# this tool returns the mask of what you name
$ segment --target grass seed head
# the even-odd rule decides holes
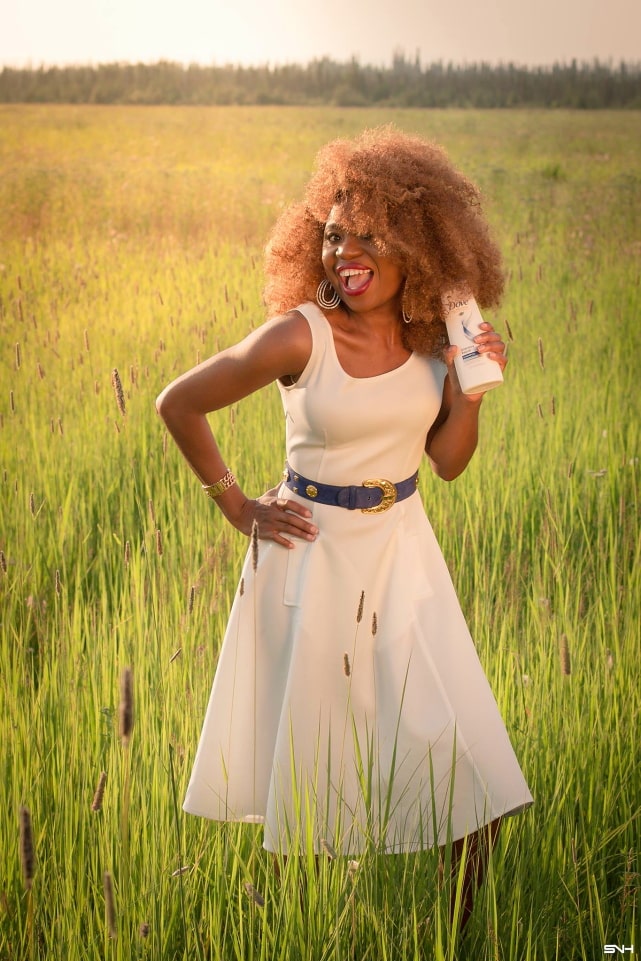
[[[257,571],[259,551],[258,536],[258,525],[255,519],[252,524],[251,536],[252,566],[254,573]]]
[[[131,550],[130,543],[128,540],[125,542],[124,553],[124,561],[126,566],[128,566],[130,562],[131,556]]]
[[[107,772],[102,771],[99,778],[92,802],[91,809],[94,812],[99,812],[102,807],[107,778]]]
[[[163,550],[162,535],[160,529],[156,529],[156,551],[159,557],[163,555]]]
[[[569,676],[571,673],[571,664],[568,640],[567,635],[562,634],[560,640],[560,649],[561,671],[564,676]]]
[[[373,612],[372,619],[371,632],[374,637],[377,633],[378,627],[377,616],[376,612]]]
[[[195,596],[195,586],[192,585],[190,589],[188,607],[188,613],[191,615],[193,611]]]
[[[126,667],[122,672],[121,677],[119,715],[119,733],[124,746],[128,746],[131,737],[133,726],[134,716],[133,693],[133,673],[131,667]]]
[[[7,572],[7,564],[6,557],[4,551],[0,550],[0,569],[5,575]]]
[[[247,895],[253,903],[262,908],[265,904],[265,900],[262,894],[256,889],[254,885],[247,881],[244,885],[244,889]]]
[[[30,812],[25,806],[21,806],[19,813],[20,837],[20,857],[22,869],[24,885],[27,890],[31,889],[35,868],[35,859],[31,818]]]
[[[337,853],[335,849],[330,842],[325,839],[321,839],[321,846],[329,858],[330,860],[334,860],[338,857]]]
[[[112,371],[112,375],[111,380],[115,395],[118,408],[122,416],[125,416],[126,410],[124,393],[119,373],[116,367]]]
[[[356,620],[357,624],[361,622],[363,615],[365,591],[364,593],[364,589],[361,593],[357,613]]]
[[[108,936],[113,940],[117,938],[116,917],[115,902],[112,879],[110,872],[105,872],[103,876],[103,885],[105,901],[105,917]]]
[[[343,667],[344,673],[346,677],[350,677],[351,673],[351,667],[348,653],[346,651],[343,656]]]
[[[539,362],[542,370],[546,369],[545,368],[545,364],[543,344],[542,340],[539,336],[538,341],[538,350]]]

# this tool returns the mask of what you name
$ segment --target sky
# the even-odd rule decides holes
[[[325,56],[340,62],[356,57],[360,63],[387,66],[399,50],[412,59],[418,54],[423,64],[440,61],[460,64],[478,62],[536,65],[588,60],[641,62],[641,0],[172,0],[1,0],[0,65],[27,66],[103,63],[116,61],[153,62],[164,59],[187,64],[258,64],[305,63]]]

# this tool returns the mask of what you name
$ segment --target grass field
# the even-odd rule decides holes
[[[396,961],[466,958],[482,961],[577,961],[603,957],[606,944],[638,950],[641,818],[639,641],[641,614],[639,509],[641,298],[641,113],[342,111],[326,109],[0,107],[0,592],[1,600],[0,727],[0,960],[213,959],[224,961]],[[268,228],[283,204],[298,196],[320,143],[389,120],[439,141],[484,192],[487,211],[504,250],[510,283],[495,325],[511,332],[506,385],[485,400],[480,449],[464,476],[448,486],[423,472],[420,490],[445,553],[482,660],[536,801],[534,809],[506,825],[463,946],[447,929],[447,893],[437,886],[435,854],[362,857],[357,873],[339,858],[307,873],[305,900],[298,896],[304,865],[291,860],[280,881],[252,826],[218,825],[185,816],[179,811],[246,542],[223,522],[166,438],[153,399],[170,378],[263,321],[261,251]],[[280,406],[275,388],[211,418],[223,451],[248,493],[258,494],[278,478],[284,454]],[[134,721],[129,742],[119,736],[120,680],[127,667],[133,671]],[[101,771],[107,775],[102,803],[91,809]],[[111,383],[115,368],[124,387],[121,410]],[[21,828],[28,810],[34,860]]]

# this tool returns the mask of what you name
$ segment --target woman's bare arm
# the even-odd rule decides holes
[[[448,374],[444,384],[442,405],[438,415],[427,436],[425,449],[435,473],[444,480],[453,480],[462,473],[473,455],[478,442],[478,432],[479,412],[484,394],[465,395],[461,391],[454,365],[454,361],[458,348],[450,347],[445,352]],[[487,321],[483,326],[483,332],[475,338],[480,352],[497,361],[503,369],[506,365],[505,346],[499,335]]]
[[[180,450],[194,472],[205,486],[219,481],[227,470],[227,465],[219,449],[206,416],[210,412],[226,407],[280,378],[297,377],[305,367],[311,352],[311,334],[307,321],[295,310],[263,325],[238,344],[223,351],[177,378],[162,391],[156,402],[157,409]],[[289,535],[313,539],[317,529],[304,518],[311,516],[310,511],[293,501],[287,501],[285,506],[274,497],[267,497],[264,501],[247,498],[237,483],[215,499],[230,523],[246,534],[250,534],[254,518],[258,523],[260,536],[272,538],[285,546],[291,546]]]

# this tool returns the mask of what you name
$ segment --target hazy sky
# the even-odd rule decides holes
[[[0,65],[88,63],[168,59],[185,63],[263,63],[303,62],[323,56],[342,61],[356,55],[362,63],[387,65],[398,48],[413,58],[418,50],[423,64],[435,61],[547,64],[558,61],[602,59],[641,61],[641,0],[315,0],[172,0],[48,0],[3,0],[0,35]]]

